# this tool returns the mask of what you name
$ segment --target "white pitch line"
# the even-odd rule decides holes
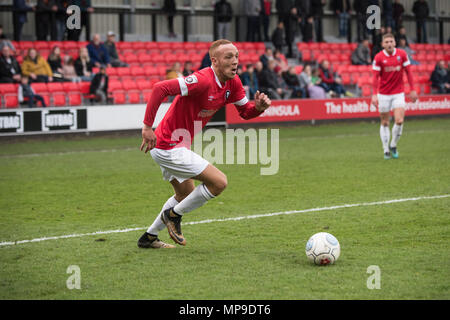
[[[295,210],[253,215],[218,219],[210,219],[183,223],[183,225],[191,225],[204,224],[218,222],[236,221],[248,219],[253,219],[283,215],[289,215],[299,213],[304,213],[326,211],[347,208],[368,206],[383,205],[403,202],[445,198],[450,197],[450,193],[445,195],[423,196],[410,198],[396,199],[381,201],[339,205],[326,207],[322,207],[299,210]],[[91,232],[93,233],[74,234],[58,236],[45,237],[37,238],[29,240],[11,241],[0,242],[0,246],[8,246],[20,244],[62,239],[106,234],[119,233],[123,233],[147,229],[147,227],[139,227],[135,228],[131,228]]]

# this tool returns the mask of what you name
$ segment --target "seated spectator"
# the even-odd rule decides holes
[[[103,43],[101,43],[99,34],[94,34],[92,40],[87,46],[90,58],[95,66],[98,67],[104,66],[105,67],[111,67],[109,53],[108,55],[108,51]]]
[[[403,26],[401,26],[398,30],[398,31],[395,38],[397,44],[400,43],[400,40],[403,39],[405,40],[407,48],[408,47],[410,42],[407,36],[406,32],[406,28]]]
[[[108,99],[107,100],[108,86],[108,77],[106,73],[106,68],[102,66],[101,68],[100,66],[100,71],[95,75],[90,85],[90,94],[96,95],[95,96],[95,100],[100,103],[103,104],[107,103]]]
[[[271,39],[274,46],[276,50],[282,51],[282,48],[284,44],[284,25],[283,21],[279,21],[277,26],[275,30],[273,31]]]
[[[247,64],[246,69],[246,70],[242,75],[241,80],[242,78],[242,83],[247,94],[247,97],[251,100],[253,100],[255,94],[259,89],[258,83],[258,79],[254,69],[254,66],[251,64]]]
[[[402,37],[399,41],[397,48],[399,48],[405,51],[407,54],[410,61],[411,65],[419,65],[420,63],[412,58],[412,54],[413,56],[415,53],[415,51],[410,48],[407,44],[406,40],[403,38]]]
[[[54,78],[57,79],[62,80],[63,76],[62,60],[60,55],[61,51],[59,46],[54,46],[56,47],[53,47],[47,59],[47,61],[52,71],[53,75]]]
[[[300,85],[303,88],[307,91],[308,95],[311,99],[326,99],[326,93],[324,89],[319,85],[321,81],[320,77],[318,75],[318,69],[315,69],[314,72],[317,75],[313,77],[313,71],[311,65],[307,64],[304,68],[302,72],[299,77]]]
[[[281,51],[277,50],[275,50],[273,54],[273,56],[274,60],[278,63],[276,64],[281,67],[283,73],[284,72],[288,70],[288,63],[286,57],[283,55]]]
[[[287,71],[283,72],[283,77],[285,82],[290,90],[292,91],[291,98],[305,98],[306,96],[306,90],[305,90],[301,87],[299,78],[297,74],[294,66],[290,66]]]
[[[0,83],[12,83],[16,82],[16,83],[20,82],[22,70],[19,64],[12,54],[11,56],[11,51],[8,46],[4,46],[1,51],[2,53],[0,57]]]
[[[90,59],[87,48],[83,47],[84,48],[80,48],[79,56],[75,61],[74,66],[78,77],[80,77],[82,81],[90,81],[92,80],[94,75],[92,71],[93,67],[93,63]]]
[[[112,30],[107,33],[107,40],[104,44],[107,50],[108,54],[110,58],[110,64],[114,67],[126,67],[130,66],[126,63],[121,61],[118,54],[115,42],[115,34]]]
[[[184,68],[182,74],[184,77],[188,76],[194,72],[194,70],[192,68],[192,62],[190,61],[185,61],[184,66]]]
[[[328,60],[324,60],[319,67],[319,73],[321,80],[320,86],[328,93],[332,96],[342,97],[346,94],[346,90],[344,88],[342,84],[342,80],[333,72],[331,68]]]
[[[63,78],[70,81],[75,82],[80,82],[81,78],[77,75],[74,65],[74,61],[72,57],[70,55],[66,55],[64,58],[64,64],[62,72]]]
[[[446,67],[445,62],[444,60],[440,60],[436,65],[435,69],[434,70],[431,75],[430,79],[433,88],[437,89],[437,90],[439,94],[443,94],[450,93],[450,76],[449,71]]]
[[[34,48],[30,48],[22,64],[22,75],[30,78],[30,82],[53,82],[53,73],[49,65],[45,59],[39,55],[39,54]]]
[[[166,75],[166,80],[174,79],[179,78],[183,76],[181,70],[181,65],[179,62],[175,62],[170,69],[167,70]]]
[[[284,90],[279,85],[277,79],[278,77],[274,70],[277,63],[273,60],[268,60],[268,68],[262,68],[258,75],[258,83],[261,91],[265,93],[272,99],[277,100],[281,100],[284,95]]]
[[[268,62],[274,59],[273,55],[273,51],[272,48],[266,48],[264,54],[263,53],[260,57],[260,61],[262,62],[264,70],[265,69],[268,67]]]
[[[351,56],[351,60],[353,65],[370,65],[372,62],[370,49],[370,45],[368,39],[364,39],[358,46],[354,51]]]
[[[0,25],[0,51],[2,50],[3,46],[7,46],[12,50],[10,51],[15,52],[16,50],[14,46],[11,41],[7,39],[7,38],[3,32],[3,27],[4,26]]]
[[[211,65],[211,60],[209,55],[209,51],[207,52],[206,53],[202,59],[201,63],[201,67],[200,65],[199,70],[204,69],[202,68],[210,67]]]
[[[304,24],[302,33],[303,37],[303,42],[309,43],[313,42],[314,18],[314,17],[310,15],[310,16],[307,17],[305,24]]]
[[[276,76],[277,87],[282,89],[282,93],[279,95],[283,98],[281,99],[290,99],[292,96],[293,90],[289,88],[289,87],[285,81],[283,76],[283,72],[280,66],[276,65],[274,68],[274,71],[277,77]]]
[[[41,102],[42,107],[46,107],[46,104],[42,96],[35,93],[29,83],[29,79],[27,76],[23,76],[21,79],[20,85],[18,87],[18,99],[19,103],[23,103],[27,97],[28,101],[28,104],[29,108],[35,107],[34,106],[34,101]]]

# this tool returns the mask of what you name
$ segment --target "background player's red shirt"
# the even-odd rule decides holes
[[[379,72],[380,78],[379,83],[379,87],[374,89],[381,94],[389,95],[396,94],[404,92],[403,73],[406,67],[410,65],[410,62],[406,53],[404,50],[395,48],[391,56],[384,50],[380,51],[375,57],[373,63],[373,69],[375,72]]]
[[[170,149],[176,147],[185,147],[189,148],[196,133],[203,128],[212,117],[217,110],[230,103],[234,104],[243,118],[248,119],[255,117],[261,114],[247,98],[241,82],[238,75],[222,84],[215,74],[213,68],[205,68],[186,77],[161,82],[155,85],[148,103],[144,121],[145,125],[152,126],[156,112],[162,100],[168,95],[178,95],[169,108],[169,109],[155,131],[157,142],[156,148],[165,149]],[[190,140],[184,138],[188,132]],[[201,125],[194,126],[196,121]]]

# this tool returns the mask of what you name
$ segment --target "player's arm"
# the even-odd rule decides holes
[[[373,92],[371,102],[374,106],[378,107],[378,93],[380,76],[381,68],[377,62],[377,61],[376,57],[373,62],[372,68],[373,70]]]
[[[255,101],[250,102],[246,96],[245,91],[239,78],[235,78],[233,85],[233,90],[234,96],[237,101],[233,103],[240,115],[242,119],[248,120],[256,117],[263,113],[266,109],[270,106],[271,102],[267,95],[259,92],[259,89],[255,94]]]
[[[144,120],[144,125],[142,129],[142,143],[140,148],[141,152],[146,147],[144,152],[146,153],[152,149],[156,146],[156,136],[152,130],[152,126],[157,112],[162,102],[168,96],[181,94],[181,90],[178,79],[173,79],[171,80],[167,80],[156,83],[153,88],[147,104]]]
[[[411,89],[410,93],[410,97],[412,101],[412,102],[416,102],[418,98],[417,92],[414,89],[414,81],[411,69],[411,65],[409,63],[405,68],[406,76],[407,74],[407,79]]]

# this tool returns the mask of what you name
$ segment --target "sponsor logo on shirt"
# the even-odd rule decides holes
[[[399,71],[401,70],[401,66],[387,66],[389,67],[385,67],[384,70],[386,72],[394,72]]]

